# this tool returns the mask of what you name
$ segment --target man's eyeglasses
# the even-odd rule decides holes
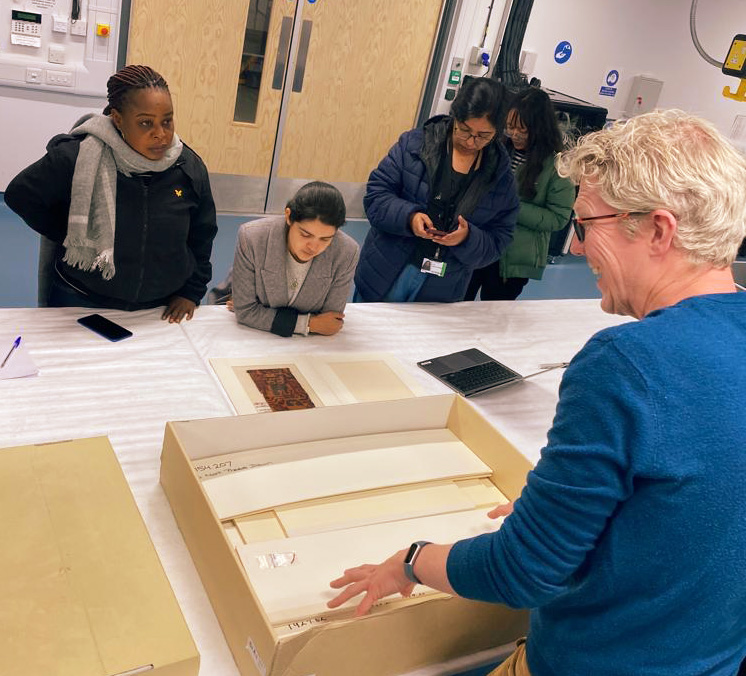
[[[585,223],[602,219],[619,218],[623,218],[635,215],[643,215],[650,212],[623,212],[619,213],[595,216],[584,218],[580,218],[573,214],[571,221],[575,234],[580,242],[585,241]]]
[[[467,127],[461,127],[458,123],[454,122],[454,129],[453,133],[455,137],[462,141],[468,141],[470,138],[473,139],[476,145],[485,145],[492,141],[495,136],[495,132],[482,132],[474,133]]]

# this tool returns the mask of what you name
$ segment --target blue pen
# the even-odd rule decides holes
[[[9,359],[13,353],[19,346],[21,342],[21,336],[18,336],[15,340],[12,346],[9,351],[0,365],[0,369],[1,368],[5,367],[6,363]]]

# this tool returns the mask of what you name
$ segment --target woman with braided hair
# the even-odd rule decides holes
[[[173,107],[166,80],[150,67],[130,64],[116,73],[107,81],[108,103],[102,114],[84,116],[68,134],[58,135],[49,142],[46,155],[16,176],[5,191],[5,201],[30,227],[55,243],[54,268],[45,305],[59,307],[111,308],[133,310],[165,306],[162,318],[174,323],[191,318],[211,277],[210,253],[217,229],[215,209],[205,165],[196,153],[184,144],[175,133]]]

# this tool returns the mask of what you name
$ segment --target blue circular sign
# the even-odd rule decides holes
[[[616,70],[610,70],[606,77],[606,84],[610,87],[615,86],[619,80],[619,72]]]
[[[566,41],[561,41],[557,46],[554,51],[554,58],[557,63],[562,64],[568,61],[572,54],[572,45]]]

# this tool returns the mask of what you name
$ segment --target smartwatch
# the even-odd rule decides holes
[[[423,548],[432,543],[428,541],[417,541],[412,543],[405,557],[403,564],[406,577],[413,582],[417,584],[422,584],[415,574],[414,571],[414,565],[419,555]]]

